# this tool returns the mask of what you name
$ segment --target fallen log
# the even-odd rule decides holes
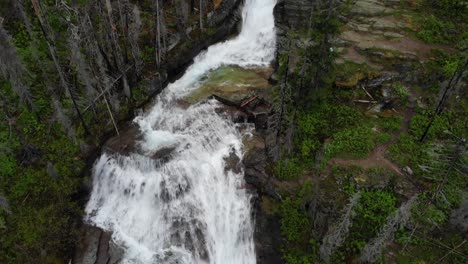
[[[240,107],[242,108],[246,106],[258,98],[258,96],[255,96],[246,101],[241,104]]]
[[[354,102],[361,103],[371,104],[375,104],[379,102],[375,101],[365,100],[354,100]]]

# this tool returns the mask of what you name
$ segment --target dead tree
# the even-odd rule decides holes
[[[411,209],[418,196],[416,195],[401,205],[394,214],[387,218],[387,224],[382,228],[377,236],[369,241],[369,243],[365,245],[362,251],[361,255],[359,259],[359,263],[374,263],[378,260],[386,246],[387,246],[393,241],[395,232],[398,231],[399,227],[406,225],[409,221],[411,217]]]
[[[93,105],[98,99],[102,97],[104,101],[114,128],[117,134],[119,135],[119,131],[107,97],[110,96],[111,89],[114,83],[111,84],[107,72],[105,65],[105,60],[102,53],[96,38],[89,36],[93,34],[88,34],[86,45],[86,50],[90,53],[90,57],[94,58],[95,63],[97,66],[97,70],[93,71],[95,78],[98,82],[97,86],[101,93],[92,103]],[[92,22],[90,18],[89,14],[85,13],[81,16],[84,17],[80,21],[81,26],[86,33],[94,32]],[[85,111],[90,108],[91,107],[86,107]]]
[[[336,225],[331,226],[324,237],[322,243],[320,247],[320,258],[325,261],[328,261],[330,257],[336,249],[340,247],[345,240],[348,235],[349,229],[352,223],[352,217],[355,215],[354,208],[358,203],[360,198],[360,192],[357,192],[351,197],[349,202],[345,209],[344,213]]]
[[[427,135],[436,117],[441,114],[444,108],[446,102],[450,95],[450,92],[455,89],[455,88],[458,84],[462,78],[464,74],[467,69],[468,63],[468,58],[465,57],[463,62],[460,62],[457,69],[454,73],[450,79],[450,80],[446,85],[443,93],[435,109],[434,113],[428,123],[419,141],[423,142]]]
[[[200,31],[202,32],[204,31],[203,22],[204,5],[204,4],[203,0],[199,0],[199,12],[200,16],[199,14]]]
[[[134,5],[132,12],[132,22],[129,27],[128,30],[128,36],[132,52],[133,60],[134,58],[135,71],[138,76],[141,72],[143,68],[143,62],[141,54],[141,51],[138,43],[139,39],[139,37],[142,27],[142,23],[140,15],[140,11],[137,5]]]
[[[52,100],[51,105],[55,112],[55,116],[61,118],[56,118],[57,120],[66,130],[71,131],[72,127],[70,121],[63,112],[63,107],[55,90],[51,84],[49,78],[47,78],[48,73],[46,71],[43,67],[40,67],[40,73],[42,76],[41,80],[43,81],[44,85],[50,93]],[[40,45],[37,39],[35,34],[32,29],[32,25],[29,19],[24,10],[24,5],[22,0],[16,1],[17,9],[18,9],[22,20],[31,39],[30,46],[34,60],[39,64],[43,64],[42,60],[36,52],[34,47]],[[74,132],[70,132],[69,134],[75,134]]]
[[[113,16],[113,12],[112,5],[110,0],[106,0],[106,6],[108,22],[108,27],[110,39],[112,40],[112,44],[111,44],[114,57],[116,60],[116,64],[117,68],[122,76],[122,79],[121,77],[124,93],[129,99],[131,96],[131,91],[128,82],[125,70],[124,69],[124,61],[121,50],[119,44],[117,31],[117,27],[114,21]],[[120,12],[119,12],[122,16],[120,0],[118,1],[119,8]],[[124,27],[124,23],[121,17],[121,26]]]
[[[32,96],[27,86],[24,82],[24,74],[26,71],[17,53],[16,49],[14,45],[11,37],[5,29],[4,29],[2,24],[0,24],[0,72],[12,85],[13,90],[19,97],[22,103],[24,103],[29,109],[31,112],[35,108],[33,103]]]
[[[49,48],[49,52],[52,58],[62,86],[64,89],[67,96],[72,100],[74,108],[86,134],[88,135],[89,131],[79,108],[74,94],[71,88],[60,64],[59,59],[57,55],[56,48],[54,43],[52,30],[50,26],[47,21],[46,15],[42,12],[42,8],[39,0],[31,0],[33,5],[36,16],[38,18],[44,37]]]
[[[10,208],[9,207],[9,203],[8,201],[4,196],[0,195],[0,209],[1,209],[7,213],[7,214],[11,214]]]

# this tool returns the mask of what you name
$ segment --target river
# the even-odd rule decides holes
[[[207,74],[225,65],[235,65],[245,68],[268,67],[274,58],[276,44],[273,11],[276,0],[245,0],[242,12],[242,29],[238,37],[211,46],[195,58],[194,62],[180,79],[168,85],[154,101],[154,106],[147,112],[135,118],[134,122],[138,125],[143,138],[138,142],[139,151],[128,155],[104,154],[98,159],[93,169],[93,188],[90,199],[86,207],[86,221],[112,232],[112,239],[125,250],[123,263],[220,264],[252,264],[256,262],[253,233],[254,229],[254,219],[252,219],[251,196],[244,188],[243,172],[226,171],[226,157],[234,155],[242,159],[244,148],[242,141],[243,135],[231,120],[215,112],[220,104],[214,100],[202,101],[187,107],[179,106],[178,101],[189,96],[202,86]],[[154,159],[161,151],[171,153],[164,159]]]

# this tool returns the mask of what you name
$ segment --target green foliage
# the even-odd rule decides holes
[[[446,131],[463,132],[458,128],[458,124],[451,124],[451,119],[453,119],[453,113],[443,112],[442,114],[436,115],[434,120],[426,136],[426,140],[443,139],[447,137]],[[409,134],[417,141],[424,133],[431,119],[434,114],[432,111],[424,111],[412,117],[409,129]]]
[[[380,229],[386,222],[387,217],[396,210],[396,199],[393,193],[385,190],[369,190],[361,192],[361,196],[358,204],[355,209],[355,214],[347,241],[345,247],[348,254],[355,254],[359,252],[366,243],[378,233]]]
[[[319,104],[309,111],[307,112],[302,112],[298,115],[297,122],[299,133],[297,141],[302,157],[306,158],[314,155],[316,151],[320,149],[324,140],[340,130],[346,128],[354,126],[358,121],[361,114],[349,106],[343,105]]]
[[[337,68],[336,85],[343,87],[353,87],[357,85],[360,81],[371,78],[376,76],[377,74],[376,70],[371,67],[365,63],[360,64],[350,61],[344,61],[343,63],[337,64]]]
[[[379,229],[386,221],[387,216],[396,209],[396,199],[393,193],[387,191],[381,190],[370,190],[368,191],[362,192],[360,200],[358,205],[356,208],[356,216],[353,221],[361,230],[364,226],[367,232],[368,231],[369,237],[376,233]],[[366,232],[360,232],[360,235],[365,235]]]
[[[7,124],[3,125],[0,121],[0,190],[4,189],[13,176],[14,178],[17,168],[17,161],[15,155],[20,147],[20,143],[18,139],[13,132]],[[0,112],[0,118],[4,118],[4,117]]]
[[[283,260],[288,264],[312,264],[316,261],[318,253],[319,244],[315,241],[311,240],[309,245],[306,251],[304,251],[300,249],[292,249],[284,254],[283,256]]]
[[[402,134],[397,140],[389,149],[390,157],[399,164],[403,166],[410,166],[417,163],[425,157],[423,149],[424,146],[415,141],[412,137],[407,134]]]
[[[279,212],[281,219],[281,231],[283,235],[290,241],[295,242],[299,241],[304,235],[304,230],[309,229],[309,221],[306,215],[301,207],[302,205],[302,201],[298,199],[293,199],[288,197],[281,203]]]
[[[329,158],[338,156],[343,157],[359,158],[363,158],[367,156],[374,147],[373,136],[371,128],[367,126],[361,126],[354,128],[350,129],[346,129],[336,133],[333,137],[333,141],[325,147],[325,155]]]
[[[392,133],[392,134],[400,130],[402,125],[403,118],[400,116],[394,116],[390,118],[386,118],[382,119],[379,125],[383,130],[384,132],[388,133]]]
[[[391,140],[391,134],[385,133],[380,133],[376,135],[375,141],[377,145],[381,145],[386,143]]]
[[[423,0],[422,5],[433,10],[436,14],[447,19],[452,19],[466,22],[466,19],[468,19],[468,3],[464,0]]]
[[[74,198],[80,185],[79,173],[84,164],[78,157],[79,153],[79,147],[62,133],[61,127],[56,124],[46,124],[38,121],[34,114],[24,111],[17,120],[15,125],[23,135],[28,144],[39,150],[39,155],[31,165],[20,165],[23,158],[20,154],[25,146],[21,145],[15,129],[0,121],[0,187],[9,201],[12,214],[4,215],[0,213],[2,225],[0,229],[0,236],[3,240],[0,244],[0,263],[46,263],[51,259],[71,254],[76,238],[75,230],[81,214],[80,206]],[[53,163],[59,174],[57,179],[52,178],[45,167],[47,162]],[[37,258],[34,262],[30,257]]]
[[[466,22],[468,18],[468,4],[462,0],[423,0],[421,6],[421,12],[425,12],[425,15],[420,17],[418,22],[421,28],[416,35],[424,41],[430,43],[444,44],[459,45],[464,46],[463,41],[466,41]]]
[[[297,158],[284,158],[286,159],[279,160],[276,164],[274,168],[274,172],[276,177],[282,180],[291,180],[298,179],[301,175],[301,174],[303,167],[300,163],[299,159]]]
[[[420,39],[428,43],[445,44],[456,43],[457,39],[455,37],[452,32],[456,31],[456,26],[453,22],[445,20],[441,20],[434,16],[429,15],[421,19],[422,21],[420,22],[421,28],[417,34]]]
[[[281,234],[288,240],[283,250],[283,258],[287,264],[310,264],[317,260],[319,245],[316,241],[310,238],[312,232],[308,216],[305,211],[305,206],[312,198],[312,186],[311,182],[305,182],[295,194],[288,197],[281,202],[278,212],[281,222]]]
[[[409,92],[408,88],[401,84],[402,83],[397,83],[393,86],[393,90],[392,91],[403,104],[406,104],[408,101],[409,96]]]
[[[456,53],[452,54],[445,51],[436,49],[432,51],[432,57],[425,65],[425,74],[427,82],[427,85],[431,85],[435,87],[434,92],[436,94],[438,93],[440,88],[439,85],[433,85],[452,77],[456,70],[462,65],[464,56],[460,56],[460,55]]]

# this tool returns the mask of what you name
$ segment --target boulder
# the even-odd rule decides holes
[[[351,14],[354,14],[362,16],[374,16],[389,13],[394,10],[383,5],[384,4],[377,0],[357,0],[355,4],[352,8],[351,10]]]

